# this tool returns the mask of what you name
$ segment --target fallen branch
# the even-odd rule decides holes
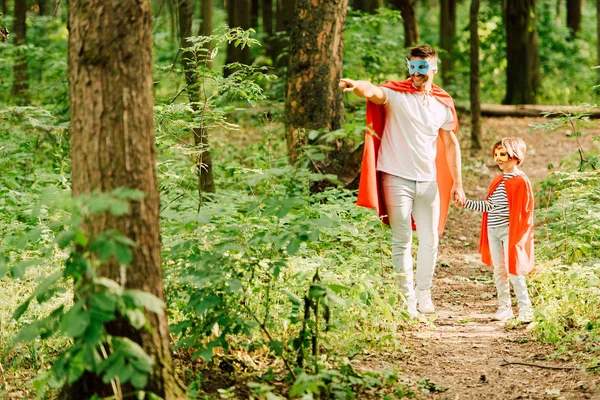
[[[500,365],[502,366],[513,365],[520,365],[547,369],[560,370],[577,370],[581,369],[579,367],[557,366],[546,365],[530,363],[516,361],[512,362],[505,359],[503,359],[504,363]]]
[[[572,114],[583,113],[589,115],[589,118],[594,119],[600,118],[600,108],[596,107],[548,105],[510,105],[488,104],[481,104],[480,111],[482,116],[493,117],[543,117],[543,113],[565,113]],[[455,104],[457,111],[466,113],[470,113],[470,106],[462,103]]]

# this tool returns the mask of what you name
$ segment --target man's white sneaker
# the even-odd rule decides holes
[[[407,312],[410,318],[411,319],[415,319],[419,318],[420,315],[416,307],[417,306],[412,305],[407,307]]]
[[[517,321],[521,323],[530,323],[533,319],[534,315],[532,310],[530,309],[525,309],[523,310],[519,310],[519,315],[518,313]]]
[[[421,313],[430,314],[435,312],[435,308],[432,302],[430,290],[416,290],[416,294],[418,309]]]
[[[514,316],[513,312],[511,307],[500,307],[497,311],[492,318],[493,321],[500,321],[504,322],[509,320],[513,318]]]

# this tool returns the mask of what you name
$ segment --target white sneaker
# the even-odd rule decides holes
[[[420,315],[415,305],[411,306],[408,306],[407,308],[407,312],[411,320],[412,319],[416,319],[420,317]]]
[[[416,290],[416,294],[418,309],[421,313],[430,314],[435,312],[435,308],[432,302],[431,295],[431,290]]]
[[[514,316],[512,309],[510,306],[501,306],[497,311],[492,318],[493,321],[500,321],[504,322],[509,320],[513,318]]]
[[[534,315],[532,310],[530,309],[522,309],[524,310],[519,310],[519,315],[518,313],[517,321],[521,323],[530,323],[533,319]]]

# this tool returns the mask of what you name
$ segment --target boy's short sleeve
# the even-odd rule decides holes
[[[445,106],[446,114],[445,120],[441,128],[442,129],[449,131],[453,131],[455,124],[454,117],[450,108]]]

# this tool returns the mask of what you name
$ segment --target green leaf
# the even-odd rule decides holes
[[[164,302],[154,295],[150,293],[139,290],[131,289],[133,290],[127,290],[124,292],[124,296],[129,296],[138,306],[142,306],[153,312],[157,314],[162,315],[164,307]]]
[[[133,255],[131,250],[125,246],[121,245],[116,245],[115,254],[118,262],[123,265],[129,265],[133,259]]]
[[[26,269],[35,266],[42,264],[42,260],[26,260],[18,262],[14,265],[11,271],[11,273],[12,277],[16,279],[20,279],[24,277]]]

